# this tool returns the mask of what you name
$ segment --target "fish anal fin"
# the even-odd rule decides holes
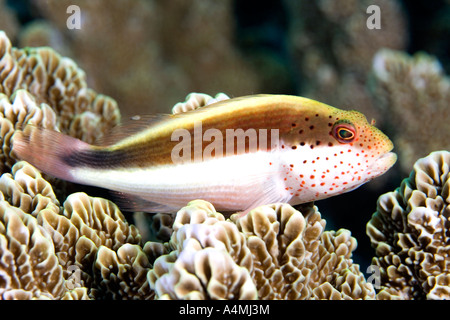
[[[154,202],[147,200],[135,195],[122,192],[114,191],[109,191],[112,195],[113,201],[122,211],[131,212],[136,212],[159,213],[173,213],[177,212],[180,208]]]

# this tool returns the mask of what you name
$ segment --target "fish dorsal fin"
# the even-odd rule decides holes
[[[155,114],[151,115],[138,115],[131,117],[123,122],[114,127],[111,131],[107,132],[104,136],[97,140],[95,144],[99,146],[110,146],[115,144],[124,139],[143,131],[148,129],[158,124],[168,120],[174,116],[170,114]]]
[[[188,117],[192,115],[192,113],[197,113],[210,112],[218,108],[226,108],[235,103],[247,99],[252,98],[265,97],[270,95],[262,95],[246,96],[230,99],[226,94],[219,94],[215,97],[210,99],[204,98],[197,107],[189,108],[182,110],[182,108],[173,114],[163,114],[141,115],[137,115],[132,117],[115,127],[96,142],[96,145],[103,146],[110,146],[115,144],[124,139],[141,132],[166,121],[176,118]]]

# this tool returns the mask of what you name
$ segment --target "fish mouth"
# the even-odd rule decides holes
[[[397,159],[397,155],[393,152],[387,152],[379,157],[373,164],[373,165],[368,168],[371,172],[372,177],[382,175],[394,165]]]

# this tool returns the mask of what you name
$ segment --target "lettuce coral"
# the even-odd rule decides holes
[[[146,113],[169,112],[169,107],[178,101],[180,92],[190,92],[198,90],[209,92],[228,91],[237,96],[261,91],[261,75],[265,73],[262,68],[257,68],[250,63],[235,45],[234,33],[233,0],[188,2],[179,0],[170,1],[140,0],[132,1],[78,0],[76,5],[80,7],[82,22],[80,29],[68,31],[66,23],[68,17],[65,13],[67,8],[74,3],[69,0],[58,0],[40,1],[32,0],[37,16],[44,17],[50,36],[38,36],[42,39],[48,38],[52,42],[38,43],[39,46],[59,45],[85,69],[98,90],[115,97],[119,104],[128,106],[120,111],[127,116]],[[29,35],[21,44],[25,46],[38,45]],[[35,28],[32,24],[27,28]]]
[[[171,239],[165,246],[168,250],[155,260],[153,269],[148,273],[149,283],[155,291],[157,298],[166,299],[349,299],[375,299],[374,287],[366,281],[358,266],[352,263],[351,254],[356,246],[356,241],[347,230],[331,231],[324,231],[325,222],[320,216],[315,206],[304,206],[301,212],[286,204],[267,205],[254,209],[241,219],[235,214],[227,220],[209,203],[197,199],[178,212],[174,224]]]
[[[373,264],[381,270],[381,290],[377,295],[377,299],[450,299],[450,239],[448,230],[450,225],[450,151],[437,151],[417,161],[409,177],[403,180],[399,188],[380,197],[377,204],[377,210],[372,217],[367,226],[367,232],[376,251],[376,256],[373,260]]]
[[[120,113],[116,102],[111,98],[97,93],[87,86],[85,73],[71,59],[61,56],[52,49],[47,47],[18,49],[13,47],[10,41],[4,32],[0,30],[0,95],[2,116],[3,122],[9,121],[8,127],[17,129],[26,124],[28,120],[33,120],[37,124],[57,129],[78,138],[91,143],[100,137],[108,130],[120,122]],[[21,93],[21,89],[27,91]],[[4,126],[2,122],[2,130]]]
[[[345,108],[351,108],[355,106],[369,118],[376,118],[380,125],[382,120],[373,100],[366,88],[366,84],[371,66],[372,56],[382,47],[401,50],[406,48],[407,29],[406,20],[402,12],[401,1],[395,0],[379,0],[375,3],[370,0],[359,0],[335,1],[331,0],[309,1],[283,0],[290,15],[289,43],[291,52],[298,65],[298,70],[301,76],[301,95]],[[369,29],[366,24],[369,16],[366,12],[368,7],[374,4],[379,7],[381,12],[381,29]]]
[[[371,83],[370,88],[386,123],[387,130],[395,143],[401,169],[405,174],[409,173],[416,159],[423,157],[435,150],[450,150],[450,131],[448,127],[450,120],[450,113],[448,109],[450,102],[450,81],[437,59],[425,53],[421,52],[411,56],[403,52],[387,49],[380,49],[373,58]]]
[[[12,169],[13,174],[4,173],[0,179],[1,190],[0,213],[0,276],[0,298],[5,299],[80,299],[104,298],[137,299],[151,298],[153,294],[148,285],[146,275],[151,266],[142,248],[141,238],[136,228],[125,221],[117,206],[105,199],[90,197],[83,193],[72,193],[60,207],[49,183],[45,181],[37,170],[26,162],[17,162]]]

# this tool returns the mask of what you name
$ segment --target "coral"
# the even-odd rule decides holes
[[[377,299],[450,299],[450,237],[449,233],[450,225],[450,151],[436,151],[416,162],[409,178],[403,180],[400,187],[394,191],[384,194],[379,198],[376,211],[367,225],[367,232],[376,251],[376,256],[372,263],[380,269],[381,281],[381,290],[377,295]]]
[[[13,174],[5,173],[0,179],[1,192],[0,213],[0,299],[99,299],[103,298],[124,299],[148,299],[154,296],[148,284],[146,275],[151,266],[146,254],[143,250],[141,238],[136,228],[126,222],[124,217],[113,203],[104,199],[90,197],[83,193],[74,193],[67,198],[61,207],[53,192],[51,185],[45,181],[37,170],[26,162],[17,162],[12,169]]]
[[[69,58],[62,57],[51,48],[31,48],[19,49],[12,47],[10,41],[4,32],[0,32],[0,89],[2,105],[2,117],[10,122],[9,126],[18,129],[26,123],[27,118],[32,119],[29,114],[40,113],[35,109],[41,109],[44,119],[38,119],[48,126],[56,127],[61,131],[91,143],[111,128],[119,123],[120,115],[117,103],[112,99],[106,96],[98,94],[87,86],[85,73]],[[17,93],[20,89],[26,90],[29,94]],[[15,100],[19,99],[16,107]]]
[[[0,93],[0,137],[2,142],[0,158],[0,172],[7,172],[16,161],[11,152],[11,139],[15,131],[21,129],[27,124],[31,124],[49,129],[58,130],[56,113],[45,103],[38,105],[32,95],[24,89],[18,89],[12,94],[10,98],[4,93]]]
[[[159,299],[334,299],[371,299],[375,297],[375,292],[371,284],[366,282],[357,265],[353,264],[349,256],[356,246],[356,241],[347,230],[331,231],[323,231],[325,223],[313,205],[303,207],[303,213],[286,204],[278,204],[263,206],[253,210],[241,219],[237,214],[226,220],[222,214],[216,212],[211,204],[197,199],[178,212],[173,225],[173,233],[169,242],[164,248],[156,247],[162,254],[155,260],[153,269],[148,273],[149,282]]]
[[[214,98],[210,95],[199,93],[190,93],[186,98],[184,102],[180,102],[175,104],[172,109],[172,113],[175,114],[181,113],[197,109],[203,106],[219,101],[229,99],[227,95],[223,93],[218,93]]]
[[[50,236],[39,225],[34,217],[24,212],[19,208],[11,206],[8,202],[1,200],[0,206],[0,299],[11,299],[52,298],[61,297],[65,291],[63,273],[62,268],[54,254],[54,250],[53,243]]]
[[[450,101],[450,80],[444,73],[439,61],[425,53],[418,53],[412,56],[400,51],[383,49],[378,51],[373,60],[371,89],[385,120],[390,125],[388,129],[396,147],[402,171],[407,174],[413,165],[414,160],[425,156],[434,150],[450,150],[450,132],[448,128],[450,121],[450,115],[448,108]]]
[[[127,106],[120,111],[126,116],[160,112],[169,113],[168,107],[177,102],[181,94],[194,91],[209,92],[225,91],[237,96],[261,91],[260,70],[254,67],[236,48],[234,41],[233,0],[214,2],[204,0],[189,2],[177,0],[168,2],[141,0],[132,2],[103,0],[94,2],[86,0],[76,2],[80,9],[81,23],[80,29],[68,30],[66,23],[70,15],[65,12],[73,2],[67,0],[33,1],[39,15],[45,18],[49,25],[45,27],[47,31],[33,33],[41,39],[47,38],[50,42],[38,43],[30,36],[33,32],[26,32],[28,40],[19,42],[23,45],[55,46],[60,51],[71,55],[90,75],[90,84],[98,90],[114,97],[120,105]]]
[[[366,89],[366,83],[371,66],[372,57],[380,48],[405,49],[407,36],[406,23],[399,1],[385,0],[373,1],[369,0],[359,1],[354,0],[336,1],[331,0],[305,1],[285,0],[284,2],[289,11],[290,19],[289,41],[292,53],[298,63],[299,70],[301,77],[301,95],[328,103],[344,109],[356,108],[369,118],[375,118],[382,124],[382,119],[374,105],[372,98]],[[368,7],[375,4],[380,7],[381,15],[381,29],[369,29],[366,23],[369,16],[366,12]]]

